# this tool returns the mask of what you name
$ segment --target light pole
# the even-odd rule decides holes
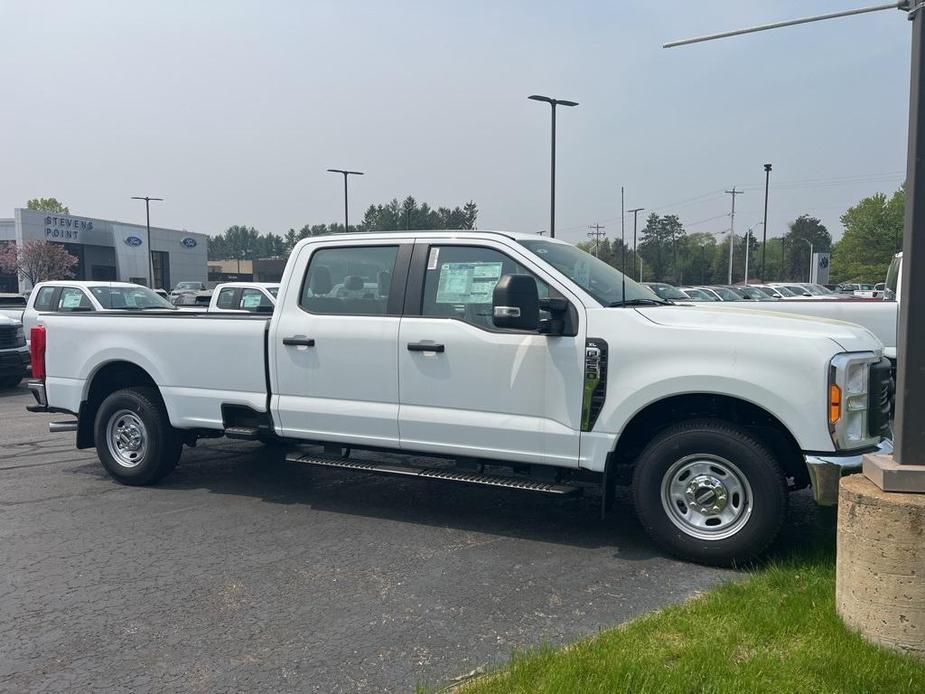
[[[799,240],[804,242],[809,245],[809,276],[806,282],[811,282],[812,278],[813,256],[813,246],[812,242],[804,238],[800,238]]]
[[[767,238],[767,220],[768,200],[769,178],[772,168],[772,164],[767,163],[763,165],[766,173],[766,179],[764,203],[763,230],[763,235],[761,259],[760,281],[763,283],[765,280],[765,261]]]
[[[550,104],[551,108],[551,183],[550,206],[550,221],[549,232],[550,238],[555,238],[555,187],[556,177],[555,173],[556,169],[556,107],[560,105],[571,107],[577,106],[579,102],[557,99],[540,95],[532,95],[528,97],[531,100],[544,102]]]
[[[151,247],[150,224],[150,212],[149,205],[151,201],[163,201],[163,199],[149,196],[132,196],[132,199],[145,201],[146,213],[146,228],[148,260],[147,266],[148,276],[148,284],[149,288],[154,289],[153,282],[153,256]]]
[[[343,175],[344,183],[344,203],[345,225],[345,233],[349,233],[348,212],[348,188],[347,179],[349,175],[364,175],[363,172],[331,168],[326,170],[329,172],[341,174]]]

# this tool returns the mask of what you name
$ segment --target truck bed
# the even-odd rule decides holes
[[[86,399],[90,381],[98,370],[116,362],[127,362],[142,368],[159,387],[164,397],[171,423],[178,428],[223,429],[221,404],[243,405],[259,412],[267,412],[268,394],[266,347],[267,317],[244,314],[103,312],[97,313],[48,314],[42,317],[49,337],[46,353],[47,376],[46,383],[49,405],[77,413],[81,402]],[[119,334],[119,340],[111,340],[113,334]]]

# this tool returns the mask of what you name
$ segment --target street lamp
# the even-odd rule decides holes
[[[152,201],[163,201],[163,199],[154,197],[144,196],[132,196],[132,199],[145,201],[146,211],[146,233],[147,239],[148,261],[147,265],[148,275],[148,286],[154,290],[153,281],[154,283],[153,272],[153,255],[151,247],[150,224],[150,216],[149,203]]]
[[[532,95],[528,97],[531,100],[544,102],[550,104],[551,108],[551,187],[550,210],[550,221],[549,234],[551,238],[555,238],[555,184],[556,178],[555,174],[556,160],[556,108],[558,105],[572,107],[577,106],[578,102],[556,99],[550,97],[539,95]]]
[[[804,242],[809,245],[809,274],[807,282],[812,282],[813,255],[813,246],[812,242],[804,238],[800,238],[799,240]]]
[[[765,259],[767,240],[767,220],[768,200],[769,178],[772,168],[772,164],[766,163],[764,166],[766,177],[764,205],[763,230],[763,235],[761,261],[760,281],[763,283],[765,280]]]
[[[343,174],[344,180],[344,202],[345,224],[345,233],[349,233],[348,214],[348,190],[347,179],[349,175],[364,175],[363,172],[339,169],[333,169],[327,169],[328,172]]]

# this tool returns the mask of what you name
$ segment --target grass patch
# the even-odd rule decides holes
[[[741,582],[724,585],[694,600],[646,616],[560,650],[543,649],[514,657],[507,669],[459,687],[466,694],[526,692],[632,692],[636,693],[711,692],[925,692],[925,662],[871,645],[845,628],[835,613],[834,598],[835,572],[834,551],[815,547],[805,555],[783,559],[755,571]]]

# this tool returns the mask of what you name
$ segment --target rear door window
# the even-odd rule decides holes
[[[93,307],[90,301],[86,295],[81,289],[74,287],[64,287],[61,291],[57,304],[56,311],[61,312],[88,311],[92,311]]]
[[[299,305],[310,313],[344,315],[385,315],[398,251],[398,245],[383,246],[360,246],[319,249],[312,254],[303,284]]]
[[[38,290],[33,308],[38,311],[51,311],[53,298],[57,288],[53,286],[45,286]]]

